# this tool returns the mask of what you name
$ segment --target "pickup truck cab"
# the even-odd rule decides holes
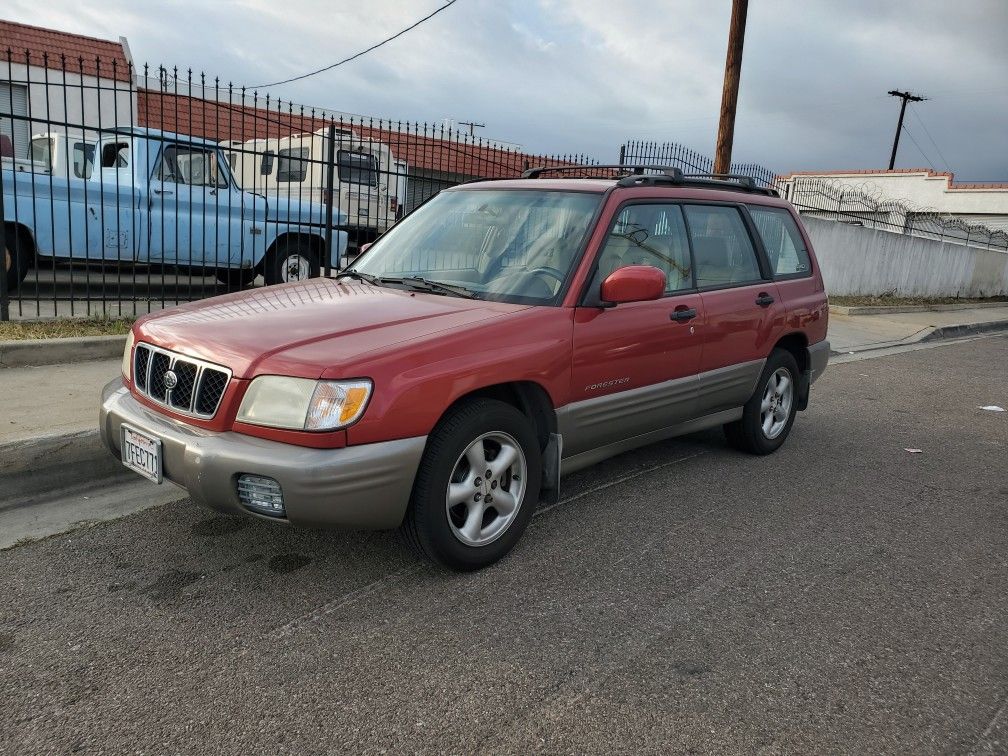
[[[129,127],[107,131],[91,139],[42,134],[32,140],[32,163],[42,170],[13,170],[3,165],[5,235],[11,259],[8,286],[16,289],[36,258],[168,265],[214,273],[222,281],[236,287],[250,283],[259,272],[269,285],[317,275],[328,253],[335,267],[346,247],[345,217],[334,208],[331,233],[327,234],[325,207],[291,200],[276,201],[239,189],[217,143],[166,131]],[[326,250],[326,236],[331,236],[333,250]]]
[[[126,465],[157,482],[167,479],[187,488],[194,501],[222,510],[298,524],[402,529],[417,550],[454,569],[473,569],[492,563],[513,548],[541,499],[556,500],[563,475],[633,448],[684,433],[722,425],[731,446],[760,456],[783,444],[827,361],[827,296],[808,236],[793,208],[774,193],[743,182],[686,177],[677,171],[598,167],[602,178],[545,177],[547,169],[532,170],[524,179],[471,183],[444,191],[388,231],[337,279],[315,279],[259,291],[235,293],[147,316],[135,323],[123,359],[123,375],[104,388],[100,426],[105,443]]]

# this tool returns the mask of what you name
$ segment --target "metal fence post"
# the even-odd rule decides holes
[[[0,238],[3,242],[4,259],[0,266],[0,321],[9,321],[8,275],[6,261],[8,252],[7,239],[7,229],[4,210],[4,186],[2,165],[0,165]],[[11,266],[17,263],[16,257],[11,257]],[[13,159],[11,163],[13,168]]]
[[[327,150],[326,183],[325,191],[328,201],[326,205],[326,221],[325,238],[326,256],[324,268],[324,275],[328,278],[331,273],[332,248],[333,236],[332,230],[334,194],[335,138],[335,123],[330,123],[327,132]],[[338,260],[337,268],[341,267]]]

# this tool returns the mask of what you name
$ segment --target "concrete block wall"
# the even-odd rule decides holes
[[[904,297],[979,297],[1008,295],[1008,253],[921,238],[827,220],[803,216],[822,270],[828,293],[838,295],[880,295],[891,292]]]

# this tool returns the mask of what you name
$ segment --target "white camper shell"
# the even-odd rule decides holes
[[[360,136],[354,131],[337,129],[335,136],[336,149],[333,182],[335,208],[347,215],[350,246],[356,246],[373,240],[401,217],[406,198],[406,165],[396,159],[389,147],[381,142]],[[287,137],[221,142],[221,146],[241,187],[245,190],[276,198],[281,206],[285,199],[326,203],[329,199],[326,190],[328,164],[327,127],[314,132],[291,135]]]

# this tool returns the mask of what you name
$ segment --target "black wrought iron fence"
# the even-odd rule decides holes
[[[708,156],[674,142],[641,141],[636,140],[624,143],[620,150],[620,164],[631,165],[661,165],[679,167],[684,173],[711,174],[714,169],[714,160]],[[762,186],[773,187],[777,175],[773,171],[755,163],[732,163],[729,173],[734,175],[750,177]]]
[[[0,268],[0,319],[72,315],[131,316],[171,305],[242,288],[331,273],[407,213],[444,188],[472,179],[515,177],[532,165],[592,164],[585,155],[533,155],[515,145],[472,136],[448,125],[381,120],[299,105],[186,70],[131,66],[115,60],[69,58],[8,49],[0,53],[0,216],[4,230],[5,262]]]

